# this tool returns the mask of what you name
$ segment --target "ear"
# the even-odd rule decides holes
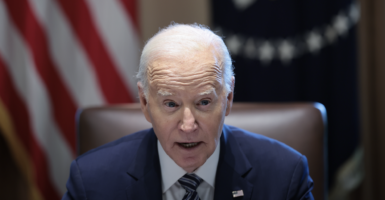
[[[145,95],[143,86],[142,85],[140,81],[137,82],[138,90],[138,94],[140,101],[141,109],[143,113],[144,114],[147,121],[151,123],[151,120],[149,112],[148,103],[148,102]]]
[[[225,116],[228,116],[230,113],[232,107],[234,96],[234,90],[235,82],[235,78],[236,77],[232,76],[231,90],[227,96],[227,105],[226,112]]]

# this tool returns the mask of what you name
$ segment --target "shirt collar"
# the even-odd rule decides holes
[[[157,144],[161,170],[162,178],[162,189],[163,193],[169,189],[176,182],[183,176],[188,173],[178,165],[167,155],[162,146],[158,140]],[[206,161],[202,166],[197,169],[194,173],[200,177],[211,186],[214,188],[216,172],[219,158],[220,148],[220,141],[218,144],[214,152]]]

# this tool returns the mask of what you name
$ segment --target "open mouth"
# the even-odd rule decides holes
[[[198,145],[200,142],[195,142],[193,143],[177,143],[181,146],[187,148],[192,148]]]

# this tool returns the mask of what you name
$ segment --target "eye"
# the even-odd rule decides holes
[[[173,102],[169,101],[171,102],[167,102],[164,104],[168,107],[177,107],[177,104],[174,102]]]
[[[200,102],[200,106],[201,105],[205,106],[209,104],[211,102],[208,100],[201,100]]]

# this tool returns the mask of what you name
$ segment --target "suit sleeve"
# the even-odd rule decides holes
[[[62,198],[62,200],[87,200],[85,190],[82,179],[80,170],[76,161],[75,159],[74,161],[72,161],[70,169],[70,175],[66,185],[67,189],[67,191]]]
[[[314,198],[311,192],[313,188],[313,181],[310,176],[309,174],[309,170],[307,160],[305,156],[301,156],[301,157],[298,162],[293,174],[290,187],[288,193],[288,200],[314,200]]]

